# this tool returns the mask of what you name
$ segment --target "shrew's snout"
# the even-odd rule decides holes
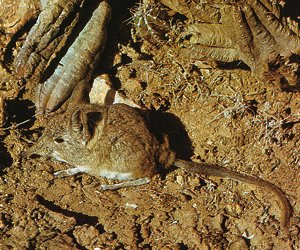
[[[49,149],[46,145],[45,140],[41,139],[40,140],[36,142],[36,143],[26,150],[21,153],[21,157],[28,158],[35,158],[41,156],[45,156],[49,155]]]
[[[20,156],[23,158],[36,158],[41,156],[42,155],[38,153],[33,150],[31,149],[33,148],[30,148],[26,150],[22,152],[21,152]]]

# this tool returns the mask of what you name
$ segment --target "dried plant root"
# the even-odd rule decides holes
[[[37,81],[42,77],[47,67],[51,62],[50,58],[55,58],[55,54],[61,52],[67,37],[70,35],[78,20],[78,12],[83,1],[84,0],[76,0],[72,1],[64,0],[55,0],[57,1],[52,1],[47,4],[43,5],[43,9],[40,14],[35,24],[30,31],[20,51],[14,61],[15,70],[18,75],[25,78],[31,77],[33,74]]]
[[[300,64],[299,60],[300,52],[300,38],[293,28],[292,30],[280,15],[278,5],[271,3],[267,0],[258,0],[242,1],[235,0],[223,2],[217,1],[208,1],[204,4],[198,4],[199,8],[204,8],[205,5],[213,6],[220,15],[218,22],[203,22],[196,19],[186,21],[187,25],[179,43],[180,49],[185,55],[197,54],[201,53],[200,60],[207,58],[222,62],[243,61],[259,79],[266,81],[270,80],[279,83],[283,86],[300,85]],[[172,8],[171,0],[162,2],[167,3],[168,7]],[[175,5],[177,6],[178,2],[174,0]],[[194,52],[189,53],[188,49]]]
[[[68,51],[60,61],[52,76],[44,83],[38,85],[37,93],[35,102],[38,111],[50,112],[54,110],[70,96],[77,83],[83,80],[88,81],[95,66],[98,62],[100,55],[103,51],[106,40],[106,26],[110,19],[111,10],[107,1],[104,0],[99,2],[98,6],[94,11],[90,19],[74,42],[69,48]]]
[[[281,45],[280,52],[283,50],[283,55],[287,55],[284,53],[290,53],[292,50],[295,54],[300,52],[300,37],[296,34],[288,27],[281,22],[280,21],[272,12],[261,3],[261,1],[255,0],[249,0],[249,4],[253,9],[255,13],[261,22],[267,29],[270,33],[270,35],[274,37],[277,43],[277,44]]]
[[[223,33],[224,29],[223,25],[221,24],[196,23],[189,26],[188,29],[187,33],[198,34],[191,37],[188,42],[192,45],[190,46],[193,46],[193,44],[199,44],[209,46],[211,46],[229,48],[233,46],[232,41],[232,40],[227,37]],[[214,35],[217,33],[218,34],[223,34],[223,35],[218,36]],[[188,47],[188,43],[186,44]]]
[[[208,57],[218,61],[222,61],[229,62],[239,60],[239,55],[237,51],[231,48],[219,47],[211,47],[199,45],[195,45],[194,48],[195,49],[206,55]]]

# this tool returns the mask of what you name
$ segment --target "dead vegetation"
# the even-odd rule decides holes
[[[128,97],[144,107],[177,117],[184,126],[191,143],[189,150],[182,152],[191,152],[195,161],[220,164],[234,170],[260,177],[277,185],[285,192],[294,210],[288,237],[281,232],[278,218],[279,208],[271,194],[248,185],[218,178],[206,178],[176,170],[154,178],[147,186],[116,191],[100,192],[97,187],[108,180],[84,175],[63,179],[54,178],[53,173],[66,168],[62,164],[44,159],[23,160],[20,154],[39,138],[46,124],[44,120],[31,118],[34,112],[32,108],[36,85],[29,81],[18,81],[6,80],[12,73],[6,70],[13,60],[3,62],[7,51],[7,45],[15,32],[24,25],[24,18],[18,23],[13,17],[18,11],[11,9],[11,18],[3,19],[1,25],[1,92],[4,102],[0,111],[3,127],[0,131],[0,249],[18,248],[22,249],[43,248],[77,249],[88,248],[115,249],[297,249],[299,245],[300,183],[299,91],[282,91],[278,86],[287,86],[291,90],[297,90],[298,65],[296,49],[291,56],[288,50],[298,43],[293,39],[285,38],[285,30],[294,37],[298,35],[297,14],[286,15],[292,11],[279,3],[291,4],[290,1],[225,1],[205,1],[146,0],[138,2],[112,1],[113,17],[109,31],[108,42],[99,71],[107,71],[112,78],[114,85]],[[163,128],[169,128],[179,149],[187,146],[168,121],[161,122]],[[218,29],[228,30],[229,17],[234,14],[234,27],[241,24],[234,35],[219,33]],[[11,55],[16,56],[28,33],[28,28],[17,40]],[[262,44],[263,39],[252,39],[262,27],[262,23],[268,24],[262,34],[268,43]],[[279,51],[273,55],[267,48],[266,54],[261,52],[264,46],[271,46]],[[261,3],[269,10],[270,15],[261,15]],[[285,40],[290,41],[290,47],[280,48]],[[242,28],[251,21],[254,28]],[[284,29],[272,30],[275,24]],[[236,41],[242,34],[246,35],[243,40]],[[213,30],[204,34],[200,30]],[[243,47],[250,38],[251,43]],[[239,62],[229,62],[235,58]],[[26,124],[17,124],[29,120]]]

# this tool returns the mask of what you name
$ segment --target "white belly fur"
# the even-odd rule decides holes
[[[105,170],[101,170],[99,173],[100,176],[105,177],[109,179],[124,180],[132,180],[132,174],[130,173],[124,173],[112,171],[104,169]]]

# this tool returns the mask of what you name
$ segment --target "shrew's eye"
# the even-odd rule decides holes
[[[64,139],[60,137],[56,138],[54,140],[55,143],[60,144],[58,143],[63,143],[64,141]]]

